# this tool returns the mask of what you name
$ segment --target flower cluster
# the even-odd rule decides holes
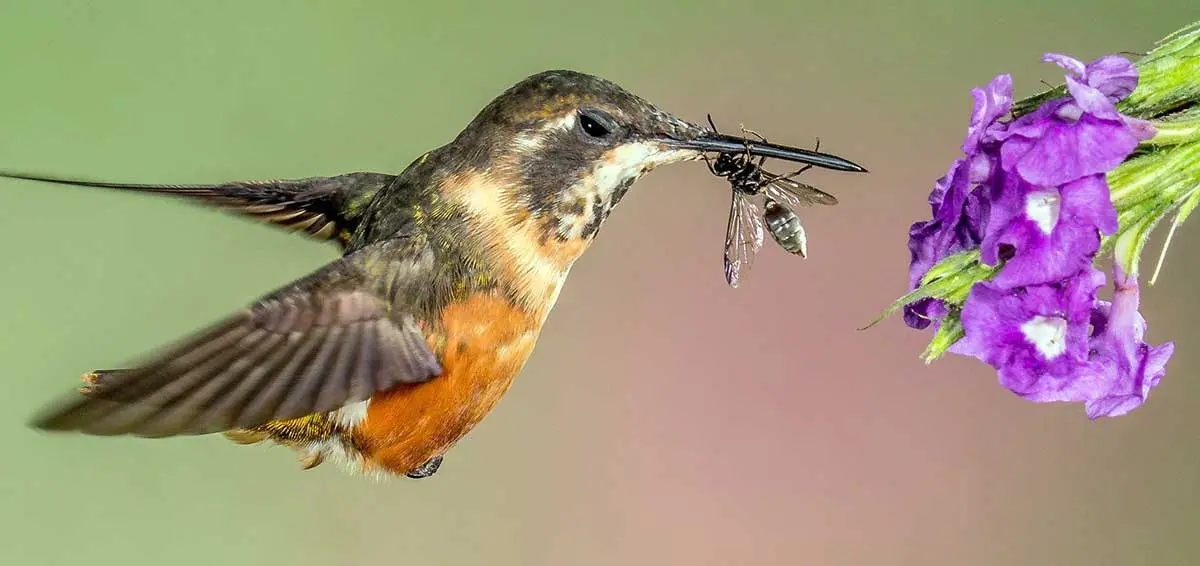
[[[1012,76],[1002,74],[972,93],[976,102],[960,158],[955,161],[930,194],[932,219],[911,225],[909,289],[917,290],[937,284],[936,266],[965,252],[976,252],[982,275],[941,294],[929,292],[904,306],[905,323],[918,330],[931,326],[947,337],[939,349],[976,358],[996,368],[1001,384],[1026,399],[1037,402],[1082,402],[1090,418],[1122,415],[1139,406],[1162,377],[1174,344],[1151,346],[1144,342],[1145,322],[1138,311],[1139,292],[1136,275],[1116,261],[1113,265],[1114,295],[1111,304],[1097,298],[1107,276],[1094,266],[1104,238],[1116,235],[1120,227],[1106,175],[1127,161],[1141,143],[1155,136],[1151,123],[1122,114],[1115,106],[1138,87],[1136,66],[1120,56],[1106,56],[1086,64],[1066,56],[1048,53],[1043,60],[1066,69],[1066,95],[1043,102],[1035,110],[1005,122],[1013,107]]]

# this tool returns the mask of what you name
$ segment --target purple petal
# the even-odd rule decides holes
[[[973,286],[964,305],[961,317],[964,327],[965,336],[951,347],[951,351],[957,354],[974,357],[988,363],[1003,357],[1004,352],[999,350],[1002,345],[1021,342],[1018,326],[1025,318],[1017,303],[1011,300],[1009,292],[984,283],[978,283]]]
[[[1070,99],[1059,99],[1045,102],[1037,109],[1014,120],[998,137],[1003,141],[1018,137],[1035,140],[1043,135],[1045,131],[1054,125],[1054,118],[1061,107],[1068,103]],[[1006,170],[1009,165],[1005,164]]]
[[[1140,119],[1123,115],[1121,117],[1126,126],[1133,133],[1135,137],[1141,141],[1149,140],[1155,136],[1157,132],[1153,125],[1150,121]]]
[[[1093,175],[1068,183],[1060,189],[1035,187],[1023,182],[1016,176],[1008,176],[1004,189],[992,202],[981,246],[981,260],[990,265],[997,264],[1002,247],[1011,250],[1011,255],[1003,268],[991,282],[1006,289],[1059,281],[1079,271],[1090,264],[1099,248],[1101,231],[1112,234],[1117,228],[1116,212],[1112,205],[1107,185],[1102,175]]]
[[[964,207],[962,219],[958,229],[958,237],[965,247],[977,245],[982,239],[986,226],[985,222],[990,212],[992,195],[995,191],[991,185],[978,185],[968,196]]]
[[[1096,387],[1086,405],[1088,418],[1110,417],[1123,415],[1140,406],[1165,374],[1166,364],[1174,351],[1173,343],[1169,342],[1156,347],[1149,346],[1143,340],[1146,324],[1139,312],[1139,290],[1137,280],[1127,276],[1117,267],[1114,274],[1115,287],[1112,305],[1099,302],[1092,315],[1095,329],[1090,343],[1091,359],[1096,369],[1093,377]]]
[[[1029,188],[1027,184],[1023,183],[1017,175],[1005,175],[996,180],[992,186],[995,190],[991,192],[986,225],[981,241],[981,260],[988,265],[996,265],[999,261],[999,248],[1006,229],[1012,223],[1014,218],[1021,214],[1024,207],[1024,200]]]
[[[999,287],[1007,289],[1059,281],[1079,271],[1090,264],[1100,245],[1100,235],[1094,227],[1061,220],[1051,234],[1045,234],[1037,224],[1025,218],[1021,218],[1014,221],[999,242],[1016,248],[1014,256],[1008,260],[992,282]]]
[[[1084,82],[1090,87],[1099,91],[1106,98],[1113,103],[1125,98],[1135,89],[1138,83],[1138,75],[1135,65],[1125,58],[1117,55],[1110,55],[1102,57],[1085,65],[1079,60],[1061,54],[1047,53],[1043,58],[1044,62],[1054,63],[1068,72],[1068,82],[1074,79]]]
[[[1103,284],[1104,274],[1090,267],[1063,287],[1041,286],[1028,289],[1022,301],[1025,308],[1025,320],[1022,325],[1022,343],[1011,347],[1011,356],[1007,363],[995,364],[1001,384],[1023,398],[1035,402],[1079,402],[1089,400],[1095,387],[1088,376],[1095,373],[1094,364],[1087,359],[1087,323],[1090,317],[1090,305],[1095,299],[1095,292]],[[1053,331],[1061,333],[1053,336],[1056,341],[1047,339]],[[1059,352],[1056,357],[1047,357],[1048,349],[1050,353]]]
[[[1107,55],[1087,64],[1084,75],[1088,84],[1103,93],[1110,101],[1114,103],[1127,97],[1135,90],[1139,79],[1137,70],[1133,63],[1123,57],[1115,55]]]
[[[926,328],[946,316],[948,311],[943,301],[931,298],[924,298],[904,307],[904,320],[907,326],[919,330]]]
[[[1081,61],[1065,55],[1053,53],[1047,53],[1043,56],[1042,61],[1053,63],[1066,70],[1072,75],[1076,77],[1081,77],[1085,76],[1086,70],[1085,64]]]
[[[964,159],[956,159],[950,166],[945,174],[937,180],[928,198],[928,202],[931,207],[931,214],[936,216],[941,206],[952,183],[955,181],[957,172],[964,166]]]
[[[1085,112],[1106,120],[1120,120],[1121,115],[1115,108],[1113,104],[1100,90],[1069,77],[1066,80],[1067,87],[1075,103]]]
[[[947,246],[945,242],[945,232],[941,226],[941,221],[935,220],[914,223],[910,228],[908,246],[910,253],[909,284],[910,290],[915,289],[926,272],[943,257]]]
[[[969,157],[968,162],[968,179],[970,184],[977,184],[986,182],[990,179],[994,172],[998,156],[992,155],[990,153],[981,151],[976,153]]]
[[[955,161],[946,175],[939,180],[930,196],[933,218],[928,221],[918,222],[911,225],[909,234],[908,247],[910,254],[909,280],[911,289],[915,289],[928,269],[947,256],[977,244],[979,232],[977,222],[979,207],[976,203],[970,210],[976,217],[963,215],[969,199],[970,167],[966,160],[960,159]],[[972,219],[977,223],[972,225]]]
[[[946,223],[956,222],[961,215],[969,191],[970,177],[970,165],[966,160],[960,159],[955,161],[951,169],[943,179],[938,181],[942,196],[940,202],[934,213],[934,217]]]
[[[1158,385],[1165,373],[1167,362],[1174,352],[1174,342],[1167,342],[1159,346],[1151,348],[1143,343],[1139,348],[1138,357],[1141,365],[1129,369],[1134,373],[1126,375],[1133,378],[1131,385],[1134,392],[1125,394],[1109,393],[1103,397],[1088,401],[1085,405],[1086,413],[1090,419],[1121,416],[1130,412],[1143,404],[1148,397],[1150,390]],[[1121,375],[1107,376],[1111,380],[1114,376],[1120,381]]]
[[[1103,120],[1085,114],[1078,122],[1071,124],[1057,122],[1047,127],[1040,138],[1031,144],[1022,142],[1016,144],[1016,139],[1010,138],[1001,149],[1002,163],[1006,170],[1015,170],[1029,183],[1042,186],[1058,186],[1087,175],[1105,173],[1120,164],[1137,146],[1139,140],[1123,123]]]
[[[1118,228],[1118,215],[1112,203],[1110,190],[1104,175],[1097,174],[1084,177],[1063,185],[1060,189],[1062,200],[1061,218],[1078,224],[1096,226],[1103,234],[1110,235],[1115,234]]]
[[[1002,74],[993,78],[986,87],[972,89],[972,95],[975,100],[970,124],[968,128],[968,134],[962,145],[962,151],[968,155],[974,154],[982,143],[994,141],[992,133],[1000,127],[997,123],[998,119],[1010,112],[1012,105],[1012,75]]]

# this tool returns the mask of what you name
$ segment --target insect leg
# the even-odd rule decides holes
[[[768,140],[763,136],[754,130],[750,130],[741,125],[741,129],[743,134],[743,137],[747,134],[753,135],[758,138],[764,143],[768,143]]]
[[[719,133],[719,131],[714,122],[711,116],[711,114],[706,114],[708,122],[714,133]]]
[[[764,143],[768,143],[767,139],[756,131],[745,128],[744,125],[739,125],[744,137],[748,134],[756,137]],[[746,159],[748,163],[753,163],[753,157],[749,151],[749,143],[747,140],[746,145]],[[766,157],[761,155],[755,167],[761,168],[765,163]]]

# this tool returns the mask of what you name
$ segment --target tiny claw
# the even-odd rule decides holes
[[[324,459],[324,452],[319,450],[315,450],[306,453],[300,460],[302,470],[308,470],[313,468],[322,463]]]
[[[407,473],[406,476],[413,479],[420,479],[429,477],[436,473],[440,466],[443,460],[443,456],[437,456],[432,458],[417,468]]]

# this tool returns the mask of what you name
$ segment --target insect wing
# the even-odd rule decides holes
[[[763,241],[763,225],[757,205],[747,197],[735,193],[732,198],[726,236],[724,256],[724,265],[727,282],[731,287],[736,288],[742,274],[748,272],[752,266],[755,257],[761,248]]]
[[[762,171],[764,183],[764,191],[767,196],[792,208],[806,207],[814,204],[831,205],[837,204],[837,199],[832,195],[814,187],[766,171]]]

